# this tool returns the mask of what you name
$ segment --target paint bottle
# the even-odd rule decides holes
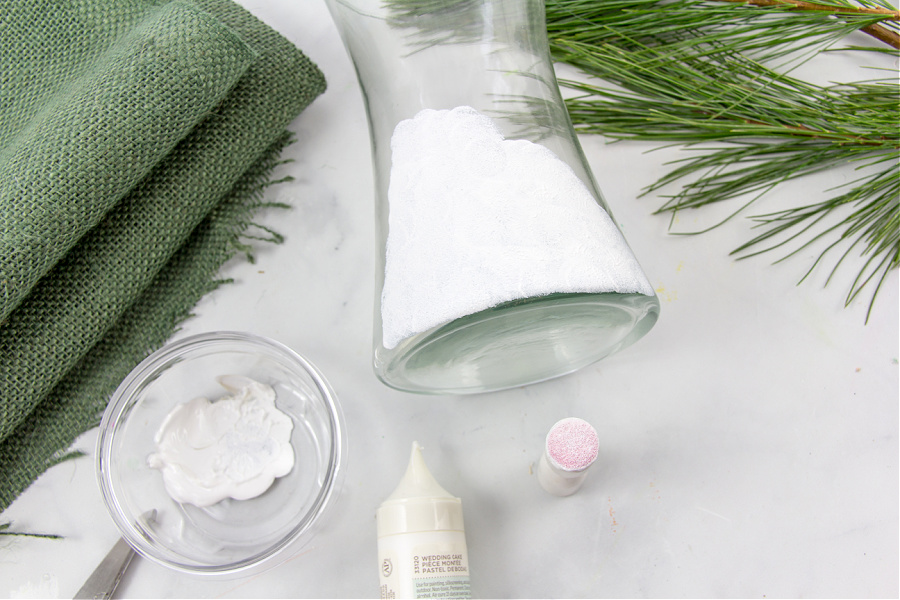
[[[426,466],[422,454],[422,448],[417,442],[413,442],[409,465],[398,486],[376,511],[378,554],[381,598],[433,598],[470,599],[469,570],[461,500],[453,496],[438,484]]]
[[[573,494],[581,487],[588,469],[598,456],[599,440],[596,430],[588,423],[580,418],[570,417],[561,420],[552,426],[546,437],[543,452],[538,465],[538,481],[544,490],[556,496],[567,496]]]

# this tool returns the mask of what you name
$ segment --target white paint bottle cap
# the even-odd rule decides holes
[[[424,531],[463,531],[464,527],[461,500],[448,492],[437,482],[427,467],[422,454],[422,448],[417,442],[413,442],[410,459],[406,472],[395,490],[376,510],[377,537]]]
[[[587,470],[596,459],[599,452],[599,438],[595,429],[588,423],[580,418],[571,417],[560,420],[552,426],[546,437],[543,451],[538,467],[538,481],[545,491],[557,496],[568,496],[577,491],[583,483]]]

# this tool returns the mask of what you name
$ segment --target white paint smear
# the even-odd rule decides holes
[[[230,497],[239,500],[254,498],[265,492],[277,478],[286,475],[294,467],[295,457],[291,443],[292,419],[275,406],[276,392],[271,386],[237,375],[224,375],[218,378],[219,383],[235,395],[212,401],[202,397],[178,405],[166,416],[155,437],[156,451],[148,457],[148,466],[161,470],[166,490],[175,501],[205,507]]]
[[[451,110],[425,110],[397,125],[391,138],[392,164],[388,196],[389,223],[382,305],[383,345],[389,350],[410,336],[508,301],[557,293],[639,293],[653,296],[653,289],[617,227],[571,168],[546,147],[524,140],[506,140],[490,118],[465,105]]]

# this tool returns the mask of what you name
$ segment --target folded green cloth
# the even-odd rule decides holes
[[[83,0],[66,4],[39,0],[0,0],[0,255],[0,512],[42,472],[62,457],[78,435],[96,425],[113,389],[142,358],[166,341],[202,295],[215,288],[217,268],[239,248],[241,235],[261,205],[261,194],[288,138],[285,128],[326,87],[323,75],[301,51],[230,0]]]

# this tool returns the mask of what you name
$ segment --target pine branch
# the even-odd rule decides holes
[[[767,6],[792,5],[801,10],[812,11],[821,11],[836,15],[851,14],[863,14],[880,16],[892,21],[900,21],[900,11],[881,8],[839,6],[809,2],[801,0],[719,0],[725,2],[744,3],[762,7]],[[896,49],[900,49],[900,34],[887,28],[880,24],[873,24],[862,27],[860,31]]]
[[[883,8],[859,7],[840,4],[830,4],[806,1],[804,0],[718,0],[720,1],[736,3],[744,3],[756,6],[790,6],[802,10],[828,12],[834,14],[857,14],[876,15],[895,21],[900,20],[900,11]]]
[[[672,213],[726,201],[742,202],[730,215],[704,232],[725,222],[786,181],[854,162],[872,172],[833,197],[807,206],[753,217],[755,225],[764,231],[734,251],[742,258],[773,251],[783,251],[782,261],[815,244],[827,244],[801,281],[840,247],[847,247],[836,258],[828,278],[856,252],[860,267],[845,299],[848,304],[867,286],[875,286],[872,303],[888,273],[900,265],[900,167],[900,133],[897,126],[900,91],[895,70],[883,79],[819,87],[789,76],[790,69],[809,58],[834,48],[853,32],[880,27],[896,38],[899,12],[879,2],[776,0],[612,0],[602,5],[580,0],[550,0],[546,8],[553,58],[571,64],[604,83],[559,82],[581,94],[566,103],[578,132],[602,134],[610,138],[674,142],[696,150],[691,157],[677,161],[668,174],[645,189],[647,195],[671,183],[689,180],[656,211]],[[898,53],[893,48],[852,48],[872,53]],[[847,217],[834,217],[848,206],[856,207]],[[788,243],[799,244],[800,248],[789,252]]]
[[[861,31],[882,42],[887,44],[896,49],[900,49],[900,34],[894,31],[889,30],[880,24],[876,24],[861,28]]]

